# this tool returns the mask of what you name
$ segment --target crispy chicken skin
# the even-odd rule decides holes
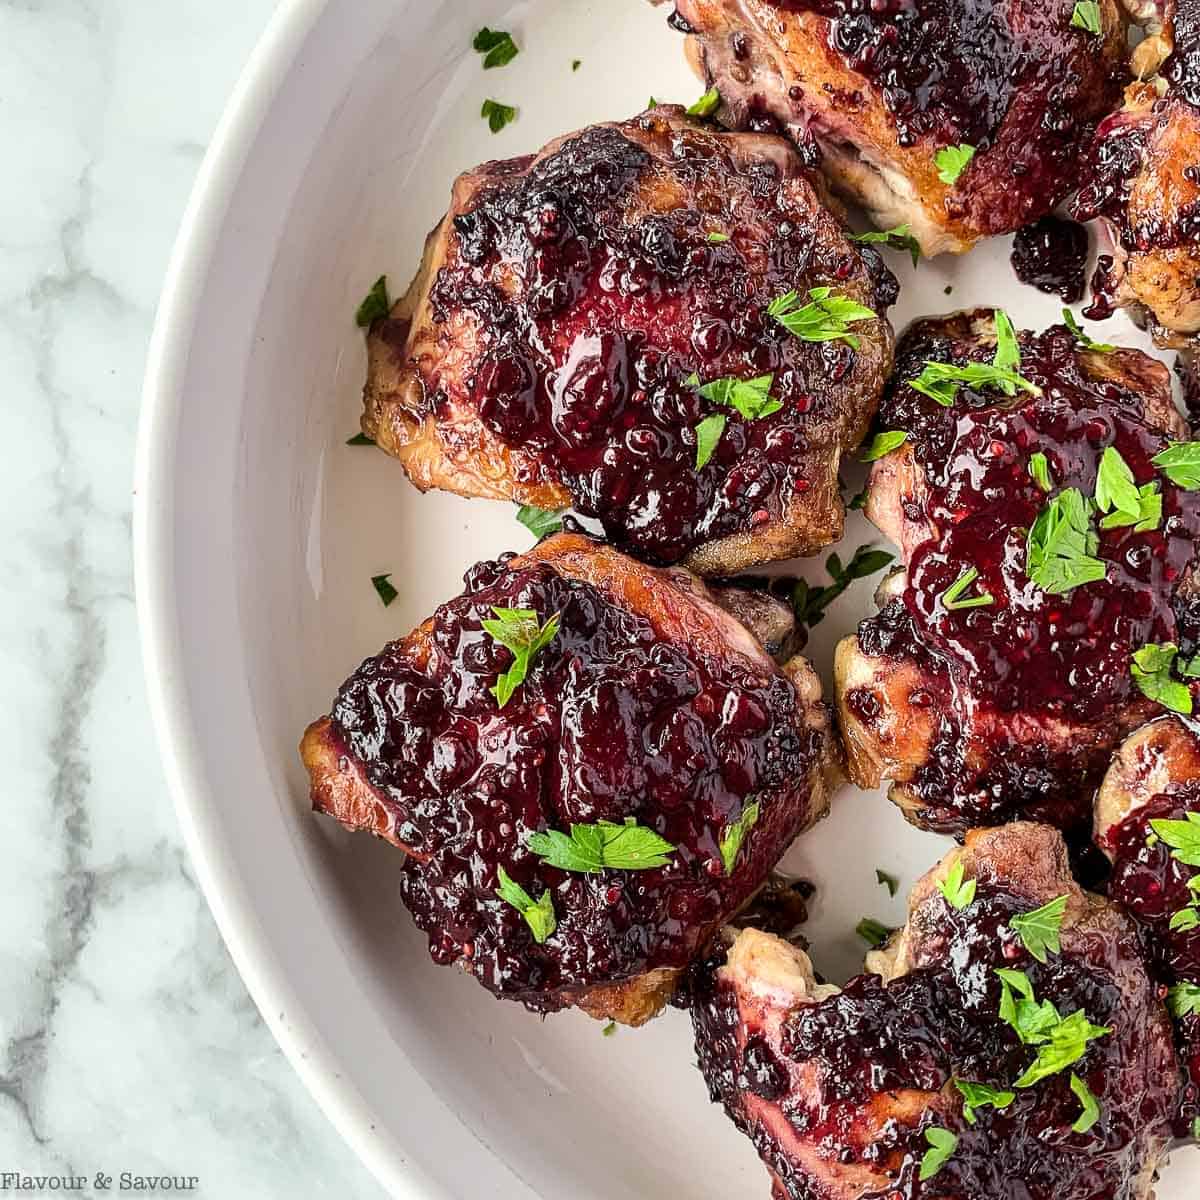
[[[1079,155],[1096,123],[1116,105],[1127,73],[1126,17],[1116,0],[1100,0],[1102,32],[1099,37],[1071,26],[1075,0],[885,0],[867,5],[838,0],[676,0],[680,23],[691,30],[687,52],[704,78],[719,87],[723,102],[719,119],[738,129],[778,121],[811,156],[837,190],[863,207],[881,230],[907,224],[926,255],[964,251],[982,237],[1012,231],[1050,212],[1074,187]],[[956,181],[945,182],[937,153],[961,145],[975,147],[975,156]]]
[[[546,1013],[576,1004],[594,1017],[638,1025],[656,1014],[674,991],[680,972],[717,929],[754,895],[793,838],[825,813],[839,765],[818,680],[805,660],[794,656],[779,669],[750,630],[727,611],[695,576],[680,568],[648,568],[584,536],[564,533],[547,538],[528,554],[480,564],[466,575],[467,591],[360,668],[343,687],[330,714],[311,724],[300,746],[315,809],[403,849],[400,892],[440,963],[456,962],[494,992]],[[652,869],[559,870],[529,848],[529,835],[633,819],[668,841],[667,862]],[[504,608],[532,609],[541,621],[557,612],[560,627],[503,708],[491,690],[513,657],[481,629],[481,620]],[[557,927],[540,944],[517,908],[496,896],[502,869],[535,901],[549,893]],[[731,827],[741,820],[742,837],[730,846]],[[781,632],[777,614],[767,613],[769,629]]]
[[[558,509],[570,506],[603,522],[609,541],[660,563],[679,562],[704,575],[730,574],[759,563],[810,554],[842,536],[844,510],[837,483],[839,459],[862,441],[891,365],[893,338],[884,313],[896,297],[896,282],[873,249],[852,244],[805,174],[802,162],[782,137],[723,132],[673,106],[660,106],[629,121],[597,125],[554,141],[536,156],[485,164],[456,181],[448,214],[428,238],[423,266],[408,295],[370,331],[363,431],[402,463],[416,486]],[[847,326],[848,339],[802,340],[768,314],[768,305],[794,291],[802,305],[812,288],[824,288],[879,315]],[[780,407],[759,417],[703,397],[698,386],[726,377],[764,381]],[[723,422],[707,462],[697,427]]]
[[[751,929],[727,936],[727,949],[693,969],[691,981],[698,1061],[712,1095],[753,1142],[771,1174],[777,1200],[951,1197],[969,1200],[1142,1200],[1153,1195],[1153,1176],[1167,1146],[1178,1078],[1169,1020],[1143,963],[1136,932],[1115,906],[1080,890],[1072,880],[1062,837],[1045,826],[1019,823],[997,830],[975,830],[916,885],[910,897],[908,922],[885,948],[867,956],[868,972],[839,989],[816,982],[808,956],[780,938]],[[1027,1086],[1015,1086],[1036,1055],[1001,1015],[999,967],[1024,973],[1040,1002],[1049,1001],[1063,1018],[1078,1010],[1110,1032],[1089,1042],[1080,1059]],[[1014,919],[1065,895],[1060,952],[1045,951],[1046,962],[1035,961],[1013,924]],[[956,1079],[1013,1092],[1004,1107],[980,1106],[968,1120]],[[958,1140],[934,1176],[919,1179],[931,1129],[943,1129]],[[1100,1117],[1090,1129],[1075,1131],[1082,1110],[1070,1079],[1082,1079],[1099,1103]],[[950,905],[941,887],[958,867],[977,890],[961,908]]]
[[[1175,487],[1149,461],[1171,441],[1187,438],[1162,365],[1136,350],[1104,354],[1081,350],[1065,327],[1020,336],[1021,373],[1041,394],[963,387],[947,408],[909,386],[927,361],[991,363],[997,346],[993,314],[979,311],[918,322],[900,343],[897,371],[881,408],[881,426],[906,432],[908,440],[872,466],[865,513],[900,549],[905,567],[882,582],[877,599],[881,610],[838,646],[835,663],[836,696],[852,779],[866,789],[890,779],[892,798],[916,825],[951,832],[1026,816],[1083,834],[1091,818],[1090,798],[1122,736],[1163,710],[1134,686],[1130,657],[1145,644],[1186,641],[1198,633],[1191,568],[1200,531],[1197,496]],[[1154,529],[1097,529],[1105,578],[1060,593],[1046,590],[1029,575],[1029,529],[1067,488],[1093,497],[1102,453],[1114,445],[1142,484],[1157,483],[1165,513]],[[1034,453],[1047,455],[1049,494],[1030,471]]]

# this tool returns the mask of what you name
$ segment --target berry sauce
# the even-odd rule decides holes
[[[916,969],[888,984],[872,974],[856,977],[838,994],[819,1002],[799,1001],[778,1020],[762,1020],[759,1002],[740,1004],[736,983],[715,959],[694,969],[691,983],[697,1055],[714,1101],[720,1101],[782,1182],[782,1197],[800,1200],[824,1193],[816,1181],[839,1171],[871,1172],[854,1193],[872,1200],[915,1200],[922,1197],[969,1197],[973,1200],[1084,1200],[1133,1196],[1132,1184],[1149,1149],[1165,1140],[1177,1097],[1169,1035],[1154,986],[1129,968],[1141,952],[1132,930],[1076,935],[1044,964],[1034,961],[1008,923],[1013,915],[1036,906],[996,886],[981,886],[976,902],[960,913],[938,899],[922,908]],[[1002,988],[994,970],[1002,967],[1026,972],[1038,1000],[1049,1000],[1064,1017],[1078,1009],[1111,1033],[1091,1041],[1078,1063],[1023,1090],[1011,1087],[1033,1060],[1034,1052],[999,1015]],[[1016,1091],[1006,1109],[979,1108],[974,1125],[965,1119],[954,1078]],[[935,1178],[919,1181],[927,1128],[947,1128],[959,1141]],[[1069,1084],[1072,1071],[1086,1082],[1102,1106],[1100,1121],[1086,1134],[1071,1130],[1082,1109]],[[805,1170],[797,1146],[826,1163],[815,1174]],[[769,1105],[787,1122],[765,1118]]]
[[[1016,232],[1011,257],[1011,263],[1015,273],[1021,281],[1045,293],[1059,295],[1066,303],[1075,303],[1083,297],[1089,246],[1087,230],[1077,223],[1052,216],[1046,216]]]
[[[1146,419],[1137,375],[1150,361],[1134,351],[1104,357],[1110,378],[1088,373],[1068,329],[1057,325],[1041,335],[1021,334],[1021,374],[1044,392],[1038,397],[961,388],[954,406],[943,407],[907,385],[927,362],[990,362],[995,348],[971,336],[970,316],[918,323],[900,345],[897,370],[880,410],[882,428],[905,430],[928,484],[924,497],[900,497],[910,521],[930,523],[930,534],[911,554],[904,593],[860,626],[859,639],[866,654],[911,659],[921,668],[922,687],[908,702],[939,712],[941,723],[929,760],[911,784],[928,807],[921,821],[950,832],[1024,815],[1069,829],[1090,819],[1088,784],[1105,768],[1125,711],[1142,699],[1129,672],[1131,654],[1147,643],[1189,643],[1193,623],[1176,593],[1200,539],[1200,495],[1175,488],[1149,462],[1171,439]],[[1097,556],[1107,564],[1107,579],[1052,596],[1026,576],[1026,535],[1049,499],[1029,472],[1031,454],[1045,453],[1056,492],[1071,486],[1092,497],[1102,452],[1110,445],[1119,449],[1139,485],[1159,479],[1163,496],[1162,524],[1154,531],[1100,530]],[[970,567],[979,571],[969,595],[991,594],[992,605],[948,611],[939,599]],[[879,699],[862,687],[846,698],[851,711],[866,721],[879,714]]]
[[[649,618],[617,606],[598,588],[537,562],[510,568],[509,556],[468,571],[464,594],[439,607],[428,626],[365,662],[339,692],[332,714],[334,729],[384,803],[395,809],[398,838],[413,849],[402,872],[401,894],[440,964],[459,961],[493,992],[523,1000],[533,1009],[550,1012],[571,1003],[570,989],[616,982],[658,967],[684,967],[717,924],[748,899],[810,816],[809,774],[824,750],[822,735],[805,724],[794,687],[765,657],[755,662],[733,651],[717,656],[659,634]],[[653,829],[677,848],[666,867],[571,874],[545,865],[525,844],[530,833],[629,818]],[[503,710],[489,691],[513,657],[482,628],[494,607],[532,608],[543,620],[560,613],[560,629]],[[519,912],[496,896],[501,866],[535,899],[551,891],[558,929],[539,946]],[[745,840],[732,877],[725,874],[718,841],[753,796],[761,814]]]
[[[890,333],[882,320],[854,324],[861,351],[844,341],[806,342],[786,332],[765,310],[787,292],[828,285],[883,316],[898,287],[877,253],[852,245],[803,179],[800,162],[781,140],[750,156],[737,152],[731,137],[685,123],[677,108],[663,106],[622,128],[598,125],[574,137],[533,167],[519,160],[454,220],[454,236],[431,293],[433,320],[440,324],[475,317],[468,400],[492,434],[532,455],[546,477],[566,485],[577,511],[600,520],[610,540],[657,562],[676,562],[702,543],[781,520],[790,501],[825,483],[830,455],[856,444],[874,408],[890,358]],[[753,421],[703,399],[686,381],[695,372],[703,382],[731,375],[744,379],[770,374],[781,410]],[[727,423],[710,461],[697,470],[697,424],[719,411]],[[447,400],[435,363],[427,374],[426,402],[435,413]]]

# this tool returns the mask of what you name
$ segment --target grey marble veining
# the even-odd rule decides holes
[[[130,481],[143,361],[162,275],[193,175],[233,81],[274,5],[265,0],[0,0],[0,378],[6,434],[0,442],[0,693],[3,697],[0,752],[7,767],[0,837],[0,1194],[8,1172],[86,1177],[89,1196],[97,1174],[132,1173],[199,1177],[189,1195],[226,1198],[335,1196],[343,1200],[382,1194],[316,1108],[272,1041],[238,979],[192,878],[159,767],[143,695],[131,584]]]

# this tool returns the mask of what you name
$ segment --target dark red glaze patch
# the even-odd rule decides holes
[[[1074,222],[1051,216],[1047,216],[1020,230],[1015,235],[1011,261],[1015,273],[1021,281],[1043,292],[1060,296],[1066,303],[1074,303],[1083,297],[1089,247],[1087,231],[1084,227]]]
[[[1200,539],[1200,495],[1175,489],[1149,462],[1170,440],[1144,418],[1139,395],[1117,379],[1101,381],[1084,374],[1072,335],[1062,326],[1021,338],[1021,373],[1045,394],[1007,399],[991,388],[980,394],[964,387],[953,407],[943,407],[908,386],[926,361],[990,361],[992,348],[938,333],[942,324],[916,327],[900,346],[897,370],[880,410],[881,427],[906,430],[928,482],[927,498],[914,516],[930,520],[939,532],[912,553],[904,596],[861,625],[859,637],[867,654],[915,658],[935,691],[942,722],[929,764],[921,769],[913,787],[932,808],[921,816],[935,827],[998,823],[1021,813],[1068,828],[1089,818],[1088,780],[1104,769],[1118,728],[1106,728],[1139,694],[1129,672],[1131,654],[1146,643],[1188,642],[1175,595]],[[1048,500],[1028,470],[1033,453],[1045,453],[1056,491],[1071,486],[1093,496],[1101,454],[1116,445],[1140,484],[1159,479],[1164,493],[1161,528],[1140,534],[1128,528],[1101,531],[1098,556],[1108,564],[1108,579],[1053,596],[1033,584],[1026,574],[1026,533]],[[992,606],[949,612],[940,601],[942,594],[972,566],[980,573],[971,594],[991,593]],[[1040,736],[1029,723],[1062,720],[1098,726],[1096,738]],[[968,765],[967,721],[988,742],[984,769]]]
[[[1161,73],[1168,81],[1172,94],[1176,95],[1194,107],[1200,108],[1200,4],[1195,0],[1174,0],[1171,13],[1174,48],[1172,55],[1163,66]]]
[[[530,450],[567,486],[578,511],[601,520],[609,538],[659,562],[677,562],[700,543],[756,527],[812,485],[813,447],[839,440],[857,353],[845,342],[806,343],[785,332],[764,310],[771,301],[793,289],[825,285],[866,287],[880,316],[896,298],[897,284],[878,257],[848,244],[826,213],[822,228],[791,202],[777,163],[765,157],[748,164],[714,151],[715,138],[685,128],[671,134],[671,174],[665,179],[646,150],[612,127],[594,127],[573,138],[519,179],[490,187],[471,210],[454,218],[458,250],[439,274],[431,295],[435,321],[466,309],[482,321],[482,355],[470,388],[484,424],[507,444]],[[751,422],[726,408],[727,426],[708,465],[697,471],[697,423],[717,409],[684,382],[695,371],[703,382],[731,374],[745,379],[772,373],[781,411]],[[639,188],[680,189],[680,203],[668,212],[639,212]],[[501,292],[497,280],[519,277],[515,296]],[[730,228],[730,241],[712,244],[707,231]],[[435,411],[442,398],[435,387],[429,397]],[[863,335],[877,337],[877,327],[867,322]]]
[[[941,966],[924,965],[886,986],[875,974],[856,977],[839,994],[818,1003],[799,1003],[784,1020],[778,1043],[764,1045],[758,1028],[741,1025],[736,987],[719,973],[719,958],[694,969],[692,987],[697,1055],[714,1100],[721,1101],[783,1183],[783,1197],[804,1200],[823,1193],[784,1141],[776,1140],[767,1121],[747,1118],[746,1091],[778,1104],[797,1140],[826,1161],[825,1172],[862,1165],[888,1177],[886,1188],[855,1193],[873,1200],[914,1200],[924,1197],[969,1197],[973,1200],[1090,1200],[1132,1196],[1145,1136],[1164,1138],[1174,1109],[1176,1082],[1156,1072],[1165,1047],[1147,1044],[1164,1033],[1156,995],[1150,984],[1130,985],[1128,963],[1139,959],[1134,935],[1079,937],[1069,952],[1035,963],[1007,923],[1011,916],[1032,906],[1002,891],[981,889],[978,901],[960,913],[945,905],[930,938]],[[911,1119],[890,1119],[876,1130],[867,1124],[870,1104],[898,1105],[904,1089],[936,1093],[958,1078],[1008,1089],[1033,1059],[1033,1052],[999,1016],[1001,989],[996,967],[1025,971],[1039,999],[1049,999],[1064,1016],[1078,1009],[1113,1033],[1092,1042],[1073,1070],[1084,1079],[1102,1105],[1099,1124],[1083,1135],[1070,1129],[1082,1111],[1066,1070],[1016,1094],[1007,1109],[979,1108],[973,1126],[963,1118],[957,1092]],[[923,1183],[918,1178],[929,1126],[949,1129],[959,1140],[938,1176]]]
[[[822,749],[819,734],[798,726],[796,691],[782,675],[732,654],[719,660],[658,637],[649,620],[617,607],[590,584],[560,576],[544,563],[508,570],[504,560],[481,563],[467,574],[465,594],[439,607],[433,619],[431,659],[419,670],[400,642],[365,663],[340,690],[332,715],[336,729],[380,796],[397,811],[396,833],[418,853],[403,864],[402,895],[440,963],[460,961],[490,989],[548,1012],[570,1003],[557,990],[620,981],[651,969],[686,965],[715,926],[751,896],[808,817],[808,773]],[[654,829],[677,848],[664,868],[585,875],[548,868],[525,847],[529,833],[629,817]],[[512,657],[481,628],[493,606],[531,608],[544,618],[561,613],[561,629],[503,711],[489,690]],[[536,899],[550,888],[559,927],[540,947],[517,911],[494,895],[501,866]],[[763,806],[730,878],[723,871],[718,841],[751,797]]]

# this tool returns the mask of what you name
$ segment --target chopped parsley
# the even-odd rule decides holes
[[[938,1127],[930,1127],[925,1130],[925,1138],[929,1146],[922,1158],[919,1175],[920,1181],[925,1181],[937,1175],[953,1155],[958,1143],[958,1137],[948,1130]]]
[[[695,427],[696,443],[696,470],[702,469],[711,459],[726,427],[727,419],[725,413],[713,413],[701,420]]]
[[[1177,1020],[1190,1015],[1200,1015],[1200,986],[1189,982],[1182,982],[1171,987],[1168,992],[1167,999],[1168,1009]]]
[[[963,1097],[963,1113],[965,1121],[974,1126],[977,1122],[976,1111],[981,1108],[990,1106],[1000,1110],[1007,1108],[1015,1099],[1015,1093],[1011,1091],[995,1089],[987,1085],[964,1080],[954,1079],[954,1085]]]
[[[384,607],[389,607],[399,594],[390,582],[390,573],[372,577],[371,582]]]
[[[948,146],[938,151],[934,157],[940,181],[949,186],[953,186],[976,154],[976,148],[966,143],[955,146]]]
[[[1036,452],[1031,456],[1029,464],[1029,473],[1038,485],[1044,492],[1049,493],[1053,490],[1054,483],[1051,474],[1047,457],[1044,452]]]
[[[543,944],[555,931],[556,919],[551,892],[547,888],[536,903],[529,895],[524,888],[510,877],[502,865],[499,869],[499,887],[495,890],[498,896],[517,910],[525,920],[537,944]]]
[[[540,539],[548,534],[560,531],[562,527],[562,518],[559,512],[543,509],[529,505],[522,505],[518,510],[516,516],[517,521],[527,528],[536,538]]]
[[[375,282],[359,306],[356,312],[356,324],[361,328],[367,328],[376,320],[387,316],[390,310],[390,306],[385,275],[381,275]]]
[[[1157,528],[1162,519],[1162,498],[1157,480],[1138,488],[1131,469],[1115,446],[1108,446],[1102,455],[1096,484],[1095,499],[1097,509],[1102,513],[1108,513],[1100,521],[1101,529],[1133,526],[1136,532],[1150,531]]]
[[[811,628],[821,622],[829,605],[856,580],[869,577],[890,564],[895,559],[891,553],[865,545],[858,548],[849,563],[843,566],[839,555],[835,553],[828,556],[825,566],[834,583],[824,588],[816,587],[804,580],[798,581],[794,586],[791,599],[794,613],[797,623]]]
[[[549,865],[565,871],[583,873],[597,873],[607,868],[623,870],[643,870],[664,866],[676,848],[652,829],[638,824],[635,818],[629,817],[621,824],[605,821],[594,824],[572,824],[569,836],[557,830],[531,834],[527,841],[529,849]]]
[[[1178,647],[1173,643],[1151,644],[1143,646],[1133,654],[1130,668],[1135,684],[1146,697],[1173,712],[1189,715],[1193,712],[1193,699],[1189,687],[1171,676],[1171,669],[1178,657]]]
[[[760,811],[759,803],[754,801],[744,807],[740,816],[728,826],[720,838],[719,848],[726,876],[732,875],[742,845],[751,828],[757,823]]]
[[[876,867],[875,874],[878,885],[886,887],[891,897],[895,897],[899,887],[899,881],[897,877]]]
[[[1194,491],[1200,489],[1200,442],[1171,442],[1167,448],[1154,457],[1151,461],[1172,483],[1186,491]]]
[[[939,889],[950,906],[956,910],[963,910],[972,903],[976,895],[977,883],[976,879],[964,880],[964,866],[961,860],[955,862],[945,878],[939,882]]]
[[[921,255],[920,243],[911,235],[909,224],[903,224],[885,231],[871,231],[849,235],[850,241],[861,244],[881,244],[889,248],[905,250],[910,254],[914,268],[918,265]]]
[[[1172,849],[1174,857],[1182,864],[1200,868],[1200,813],[1188,812],[1184,820],[1173,820],[1156,818],[1151,820],[1150,824],[1156,835]]]
[[[482,627],[492,638],[513,653],[513,662],[508,670],[500,674],[496,683],[490,690],[495,697],[500,708],[505,707],[518,687],[524,682],[534,658],[556,637],[559,627],[560,616],[556,613],[540,626],[535,610],[492,606],[494,618],[482,620]]]
[[[714,114],[721,105],[721,95],[719,89],[714,86],[707,91],[701,98],[687,108],[686,115],[699,118],[707,118]]]
[[[1090,1130],[1097,1122],[1101,1114],[1099,1102],[1083,1079],[1073,1072],[1070,1077],[1071,1090],[1080,1101],[1082,1108],[1082,1114],[1071,1127],[1076,1133],[1084,1133]]]
[[[487,120],[492,134],[498,133],[517,118],[517,108],[492,99],[486,99],[483,103],[481,110],[481,117]]]
[[[483,66],[484,70],[505,66],[517,56],[519,50],[510,33],[502,31],[494,31],[484,27],[476,35],[472,44],[474,50],[484,55]]]
[[[871,948],[878,948],[885,944],[894,932],[891,928],[872,918],[863,917],[856,926],[856,932]]]
[[[1057,954],[1061,953],[1061,927],[1068,901],[1068,895],[1062,895],[1033,911],[1012,917],[1009,921],[1010,928],[1017,932],[1027,951],[1038,961],[1044,964],[1047,960],[1047,951]]]
[[[709,244],[717,245],[727,243],[730,239],[729,235],[716,231],[707,234],[706,239]]]
[[[602,1028],[602,1036],[607,1037],[613,1036],[617,1030],[617,1026],[615,1021],[610,1021]]]
[[[577,72],[580,68],[582,64],[582,60],[578,59],[572,60],[572,71]]]
[[[1097,353],[1108,354],[1116,351],[1117,347],[1111,344],[1094,341],[1083,329],[1072,311],[1064,306],[1062,313],[1064,323],[1074,336],[1077,343],[1085,350]]]
[[[799,294],[794,290],[776,298],[768,306],[767,313],[791,334],[803,340],[817,342],[841,340],[857,350],[861,344],[858,336],[848,330],[850,324],[876,318],[877,313],[850,298],[835,293],[831,286],[808,289],[808,302],[802,304]]]
[[[1092,1041],[1110,1034],[1111,1028],[1093,1025],[1082,1010],[1076,1010],[1047,1030],[1046,1037],[1038,1045],[1035,1060],[1015,1082],[1013,1086],[1018,1089],[1028,1088],[1043,1080],[1061,1072],[1081,1059]]]
[[[943,592],[940,598],[943,605],[948,611],[954,611],[991,606],[994,602],[994,598],[990,593],[984,592],[974,596],[964,597],[964,593],[975,583],[979,575],[977,568],[971,566],[966,568],[955,582]]]
[[[976,390],[986,387],[996,387],[1009,396],[1015,396],[1018,388],[1036,396],[1042,395],[1042,389],[1019,375],[1020,357],[1019,345],[1010,320],[1002,310],[997,309],[994,316],[997,340],[996,349],[992,363],[968,363],[962,366],[927,360],[920,375],[909,381],[911,387],[946,407],[953,406],[960,386],[966,386]]]
[[[345,445],[352,446],[372,446],[376,445],[375,440],[360,432],[347,440]]]
[[[860,456],[860,462],[869,462],[874,461],[886,455],[907,441],[909,435],[904,431],[884,431],[877,434]]]
[[[732,408],[747,420],[755,420],[772,414],[783,408],[782,402],[769,394],[775,377],[770,374],[747,380],[731,376],[716,379],[702,385],[699,378],[694,372],[686,381],[689,386],[696,388],[701,396],[711,402]]]
[[[997,343],[992,365],[1001,371],[1015,371],[1020,367],[1021,359],[1019,342],[1010,318],[1003,309],[995,309],[993,315]]]
[[[1097,35],[1102,35],[1102,19],[1100,6],[1097,0],[1078,0],[1075,5],[1070,23],[1072,27],[1081,29],[1089,33]]]
[[[1107,565],[1095,557],[1099,538],[1092,528],[1090,503],[1077,488],[1067,488],[1049,501],[1028,533],[1026,571],[1032,582],[1049,594],[1062,594],[1082,585],[1104,579],[1107,573]]]
[[[1002,987],[999,1016],[1014,1029],[1023,1045],[1035,1045],[1046,1040],[1049,1032],[1059,1021],[1059,1016],[1054,1006],[1048,1001],[1036,1002],[1032,983],[1023,971],[1006,968],[997,968],[994,973],[1000,978]]]

